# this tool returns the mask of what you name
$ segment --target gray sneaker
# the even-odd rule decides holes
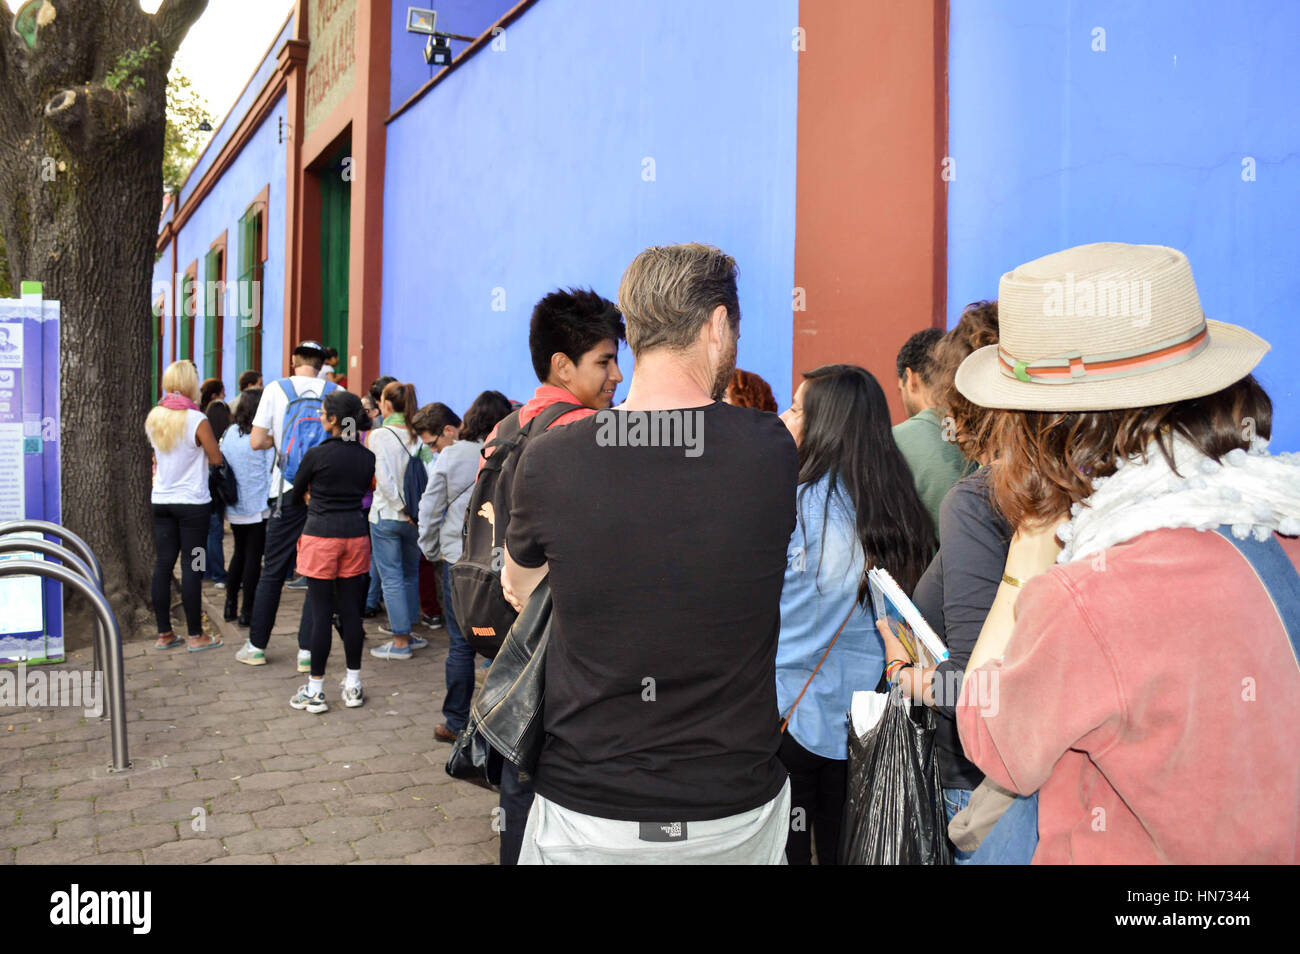
[[[246,641],[244,645],[237,651],[236,656],[237,661],[253,666],[259,666],[267,664],[264,651],[255,647],[250,641]]]
[[[323,713],[329,709],[322,690],[314,695],[309,694],[309,685],[303,685],[291,699],[289,705],[296,710],[305,710],[312,713]]]
[[[342,698],[346,707],[353,708],[362,706],[364,702],[364,695],[362,687],[359,685],[353,688],[348,688],[345,682],[341,682],[340,686],[342,690]]]

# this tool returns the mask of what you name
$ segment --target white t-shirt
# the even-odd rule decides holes
[[[181,438],[173,448],[165,452],[154,447],[157,466],[151,497],[153,504],[204,504],[210,502],[207,455],[203,448],[195,444],[198,426],[208,418],[197,410],[185,409],[186,418]]]
[[[289,399],[279,381],[273,381],[266,386],[253,421],[253,426],[264,428],[270,432],[276,452],[276,462],[271,472],[270,493],[273,498],[292,489],[292,483],[282,478],[278,464],[282,436],[284,428],[283,420],[289,403]],[[326,382],[319,378],[295,375],[288,379],[297,397],[311,396],[318,397],[322,394]]]

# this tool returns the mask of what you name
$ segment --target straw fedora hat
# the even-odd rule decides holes
[[[1271,346],[1246,328],[1204,318],[1188,258],[1178,250],[1162,246],[1097,243],[1068,249],[1031,261],[1003,275],[999,285],[999,343],[975,351],[959,366],[955,382],[960,393],[977,405],[995,408],[1053,411],[1089,411],[1142,407],[1182,401],[1216,392],[1250,374]]]

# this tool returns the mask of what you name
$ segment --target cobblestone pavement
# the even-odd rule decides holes
[[[367,620],[367,650],[362,669],[367,702],[359,709],[344,708],[338,695],[345,661],[336,635],[324,687],[331,710],[318,716],[289,708],[288,700],[307,677],[296,671],[296,633],[303,592],[285,589],[264,667],[247,667],[233,659],[248,630],[220,621],[224,592],[204,584],[204,607],[209,626],[222,633],[226,647],[195,654],[151,649],[152,640],[128,642],[124,649],[131,772],[111,775],[109,723],[84,716],[81,708],[0,708],[0,865],[60,863],[98,864],[495,863],[499,847],[491,816],[498,800],[494,792],[448,777],[443,768],[451,746],[434,741],[432,729],[441,719],[447,639],[445,630],[416,629],[431,642],[406,663],[371,658],[367,651],[384,639],[376,628],[386,617]],[[91,651],[73,652],[63,668],[90,670]],[[183,631],[183,616],[177,604],[172,618]]]

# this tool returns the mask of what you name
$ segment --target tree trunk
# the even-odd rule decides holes
[[[206,6],[206,0],[166,0],[153,17],[142,12],[135,0],[44,0],[33,49],[12,28],[13,15],[0,3],[0,218],[13,279],[43,281],[45,297],[61,301],[61,458],[63,524],[86,540],[103,563],[106,590],[124,630],[137,628],[145,618],[153,555],[149,501],[150,455],[142,424],[151,404],[151,282],[161,202],[166,76],[177,45]],[[70,642],[88,637],[71,617],[67,630]]]

